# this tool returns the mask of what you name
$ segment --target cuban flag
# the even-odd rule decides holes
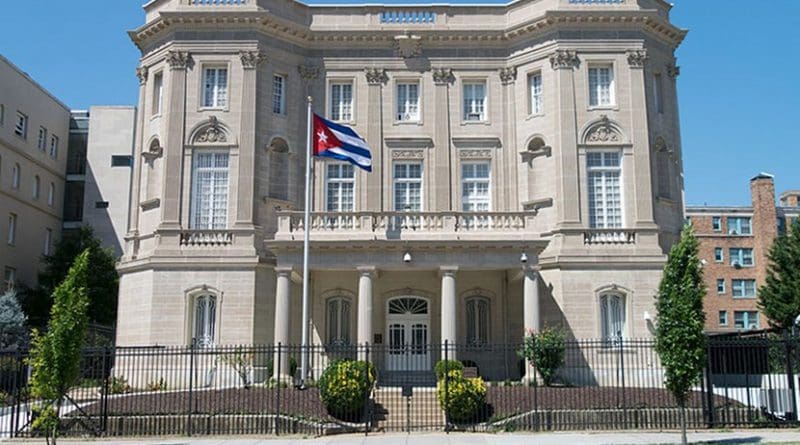
[[[313,119],[313,156],[324,156],[348,162],[365,170],[371,172],[372,168],[371,151],[365,140],[349,127],[337,124],[314,114]]]

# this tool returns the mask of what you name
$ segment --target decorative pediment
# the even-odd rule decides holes
[[[584,144],[605,145],[625,144],[627,141],[623,133],[618,125],[609,119],[607,115],[602,115],[600,119],[590,124],[584,132],[582,140]]]
[[[215,116],[211,116],[207,121],[199,125],[193,133],[190,139],[191,144],[196,145],[216,145],[223,144],[228,145],[230,140],[228,130]]]

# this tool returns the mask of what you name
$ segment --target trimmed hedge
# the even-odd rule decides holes
[[[355,421],[360,420],[361,415],[375,381],[375,369],[373,364],[362,361],[355,361],[346,359],[332,361],[322,374],[318,382],[320,397],[329,414],[342,420]]]
[[[450,370],[447,374],[446,389],[445,385],[445,379],[440,379],[437,385],[437,396],[440,406],[446,413],[449,420],[455,423],[469,423],[478,421],[481,413],[486,404],[487,388],[482,378],[465,378],[461,370]]]
[[[461,361],[455,360],[439,360],[435,365],[434,370],[437,381],[443,379],[446,372],[453,370],[463,372],[464,367]]]

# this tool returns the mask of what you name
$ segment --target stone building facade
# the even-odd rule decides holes
[[[759,311],[757,304],[758,288],[765,283],[768,264],[768,252],[778,234],[783,232],[800,217],[799,190],[792,190],[782,193],[776,206],[774,179],[771,175],[762,173],[754,177],[750,182],[752,206],[691,206],[686,208],[686,215],[695,227],[700,244],[700,255],[704,263],[704,277],[707,293],[704,303],[706,314],[706,329],[711,332],[726,332],[769,328],[768,321]]]
[[[183,344],[300,343],[303,230],[311,230],[311,339],[316,344],[378,344],[395,348],[447,341],[479,348],[481,344],[519,342],[526,331],[559,324],[574,338],[650,337],[649,320],[666,255],[683,225],[683,184],[674,51],[687,33],[669,22],[670,5],[660,0],[522,0],[499,6],[309,6],[289,0],[154,0],[145,5],[146,23],[129,34],[142,53],[137,73],[140,84],[130,220],[121,272],[118,336],[119,345]],[[307,95],[318,114],[352,127],[372,146],[373,173],[367,173],[343,164],[315,161],[310,227],[302,225]],[[378,366],[399,370],[430,369],[437,351],[409,360],[387,359]]]

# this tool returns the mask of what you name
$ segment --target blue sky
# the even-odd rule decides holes
[[[800,144],[796,135],[800,118],[800,0],[674,0],[672,19],[676,25],[689,29],[690,33],[677,53],[682,70],[679,87],[687,204],[749,205],[749,178],[761,171],[775,174],[777,191],[800,187]],[[0,52],[71,107],[81,109],[93,104],[135,104],[138,84],[134,75],[139,53],[128,38],[126,31],[138,27],[143,21],[142,0],[7,0],[2,2],[4,20],[0,30]]]

